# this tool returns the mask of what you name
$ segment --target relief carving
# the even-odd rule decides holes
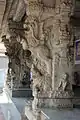
[[[55,17],[55,14],[51,14],[54,12],[54,8],[50,9],[49,7],[47,8],[48,10],[46,14],[46,5],[48,1],[39,1],[38,3],[38,0],[34,1],[32,0],[30,1],[28,0],[26,12],[27,12],[27,17],[25,23],[27,28],[28,27],[29,27],[28,31],[25,31],[25,35],[27,39],[28,46],[27,47],[31,50],[34,57],[33,60],[33,67],[32,71],[33,77],[33,85],[35,88],[37,84],[41,92],[46,93],[47,89],[49,91],[51,91],[52,87],[51,84],[53,80],[54,82],[55,89],[59,89],[64,93],[65,93],[64,91],[66,90],[69,85],[67,80],[68,78],[66,72],[67,72],[63,67],[63,63],[66,67],[67,65],[67,70],[68,68],[68,64],[64,61],[68,61],[65,59],[67,56],[67,45],[70,39],[69,32],[69,26],[66,26],[69,24],[67,20],[66,24],[65,22],[62,22],[63,16],[60,17],[62,18],[57,17],[57,14]],[[47,48],[47,55],[42,52],[43,51],[42,47],[43,47],[45,51]],[[64,71],[65,73],[61,79],[61,81],[59,77],[63,72]],[[67,40],[66,44],[65,42],[64,44],[64,40]],[[58,87],[58,82],[60,82],[59,86]],[[51,64],[54,64],[54,66],[51,66]],[[64,62],[64,63],[62,62],[63,60]],[[71,90],[71,88],[68,89]],[[59,92],[59,90],[56,91]],[[62,4],[61,2],[60,5]],[[55,61],[54,59],[55,56]],[[61,67],[61,72],[60,70]],[[53,68],[53,73],[52,71]],[[62,7],[61,8],[62,10]],[[55,77],[52,77],[53,76]]]
[[[21,39],[17,41],[22,44],[22,46],[25,52],[22,52],[21,55],[19,54],[20,50],[15,53],[16,50],[19,45],[12,44],[14,47],[6,45],[11,53],[9,55],[13,54],[13,59],[14,57],[16,61],[17,59],[17,55],[20,61],[19,66],[21,62],[21,68],[19,72],[20,72],[27,67],[24,66],[28,66],[31,70],[33,78],[33,90],[34,100],[33,102],[36,109],[38,103],[37,94],[44,97],[46,92],[47,94],[48,92],[47,97],[68,97],[70,96],[71,88],[69,87],[70,83],[70,77],[71,73],[70,62],[67,58],[68,54],[68,50],[67,45],[68,45],[71,38],[70,34],[70,26],[69,22],[70,18],[69,19],[70,12],[71,0],[67,1],[61,0],[57,6],[57,2],[50,0],[48,3],[48,0],[22,0],[20,3],[20,0],[19,0],[18,7],[14,16],[12,20],[16,20],[15,21],[15,25],[11,26],[13,25],[8,26],[10,31],[9,31],[11,35],[14,33],[16,39],[18,39],[18,35]],[[19,27],[16,23],[18,23],[16,21],[20,21],[21,19],[20,30]],[[31,52],[30,56],[27,56],[27,49]],[[26,16],[25,13],[25,5],[26,7]],[[14,51],[10,51],[11,50],[9,49],[14,49]],[[21,60],[20,56],[21,58],[23,54],[23,58]],[[49,102],[47,103],[46,101],[46,105],[50,103]],[[56,11],[59,10],[57,14]],[[19,12],[22,10],[22,13]],[[36,90],[39,89],[39,92]],[[17,69],[19,68],[14,67]],[[24,17],[22,16],[25,15]],[[25,18],[24,20],[22,19]],[[62,75],[61,77],[59,76]]]
[[[70,90],[68,89],[69,85],[70,84],[68,78],[69,80],[69,75],[66,73],[65,72],[62,76],[62,80],[61,78],[58,88],[58,90],[66,91]]]

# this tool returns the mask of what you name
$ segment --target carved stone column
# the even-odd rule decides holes
[[[21,60],[20,60],[20,56],[18,56],[20,61],[22,65],[23,61],[24,61],[26,66],[27,66],[32,70],[33,80],[33,86],[34,100],[36,100],[32,102],[36,103],[38,99],[38,106],[45,106],[50,107],[54,106],[58,107],[60,106],[65,107],[72,106],[72,104],[69,98],[73,97],[72,96],[71,82],[72,80],[72,63],[70,60],[69,48],[71,37],[71,31],[70,18],[72,10],[72,0],[49,0],[51,1],[45,0],[23,0],[20,2],[19,0],[17,5],[18,7],[16,13],[10,17],[12,20],[10,23],[8,20],[9,24],[9,33],[17,39],[19,35],[20,39],[19,41],[22,45],[24,50],[27,51],[27,50],[31,52],[31,55],[25,59]],[[35,91],[36,87],[38,96],[36,98]],[[37,108],[37,104],[33,106],[35,107],[33,108]],[[22,18],[24,14],[25,16],[25,19]],[[20,12],[22,10],[23,15]],[[25,14],[25,10],[26,11],[26,16]],[[10,12],[10,14],[12,13],[14,12]],[[44,102],[44,98],[46,98],[45,100]],[[24,8],[26,7],[26,10]],[[57,99],[54,98],[57,97]],[[64,100],[61,99],[64,98]],[[63,105],[61,104],[64,103]]]
[[[11,80],[14,75],[15,83],[12,84],[14,84],[13,87],[15,87],[16,81],[17,80],[21,79],[19,77],[19,71],[17,71],[18,69],[17,70],[19,63],[20,65],[19,61],[20,62],[18,57],[19,53],[18,54],[19,50],[18,52],[19,48],[18,50],[19,46],[19,44],[16,43],[18,42],[14,40],[12,41],[11,42],[12,37],[11,39],[6,39],[6,36],[4,36],[2,37],[2,41],[3,41],[6,48],[7,53],[6,51],[5,55],[7,55],[9,59],[8,68],[8,72],[7,76],[8,74],[8,78],[6,82],[6,83],[9,82],[9,86],[7,87],[11,87]],[[21,46],[22,45],[20,45],[20,46]],[[10,78],[10,79],[9,80],[9,78]]]
[[[53,89],[54,91],[54,95],[52,96],[59,98],[63,98],[61,99],[55,99],[54,104],[55,102],[55,106],[60,107],[72,107],[72,102],[70,98],[72,98],[73,95],[72,90],[72,61],[70,61],[70,57],[69,48],[71,41],[71,34],[72,32],[70,22],[70,16],[72,11],[71,7],[72,5],[71,1],[64,1],[64,0],[60,2],[59,6],[56,7],[59,7],[60,11],[60,13],[58,14],[56,14],[56,16],[55,20],[58,21],[58,25],[57,30],[54,31],[54,39],[58,39],[59,41],[59,43],[54,46],[54,52],[53,56],[54,62],[53,61],[54,66],[54,70],[55,72],[53,81],[54,85]],[[55,26],[56,28],[56,24],[55,22]],[[55,31],[59,30],[58,31],[58,32]],[[57,54],[57,56],[54,55]]]
[[[26,13],[27,13],[27,19],[26,19],[24,24],[24,28],[26,27],[28,28],[26,32],[25,30],[25,37],[27,38],[25,41],[26,49],[28,49],[32,52],[33,58],[33,65],[32,69],[33,79],[33,88],[38,89],[38,95],[37,99],[39,99],[39,101],[38,105],[51,106],[55,106],[57,107],[62,105],[62,107],[72,107],[72,104],[69,98],[72,97],[71,81],[72,79],[72,64],[70,60],[69,62],[69,55],[70,57],[69,50],[69,46],[71,38],[70,16],[72,11],[72,4],[71,0],[67,1],[63,0],[57,1],[59,0],[56,0],[56,5],[55,2],[51,1],[48,4],[48,1],[28,0],[27,1],[27,3],[26,2],[26,0],[24,0],[25,2],[25,4],[27,4]],[[62,100],[60,100],[62,98],[64,98],[64,105],[62,104]],[[53,99],[56,97],[60,98],[60,99]],[[44,101],[44,97],[46,98],[45,103]],[[54,102],[49,102],[52,100]],[[33,92],[34,94],[34,89]],[[50,105],[48,104],[51,103]],[[67,87],[68,85],[68,89]],[[65,96],[66,94],[66,98]]]

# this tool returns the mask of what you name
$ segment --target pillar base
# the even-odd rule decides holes
[[[73,108],[72,98],[73,94],[72,91],[61,91],[55,90],[57,91],[53,91],[51,96],[49,97],[50,96],[43,97],[44,95],[41,97],[41,95],[38,99],[38,106],[41,107],[46,107],[50,108],[54,107],[59,108]]]
[[[29,88],[12,88],[14,89],[9,88],[6,84],[5,87],[5,88],[7,92],[8,92],[11,97],[26,97],[24,98],[29,97],[29,98],[32,97],[32,90]]]

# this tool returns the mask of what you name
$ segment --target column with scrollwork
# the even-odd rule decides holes
[[[33,62],[33,85],[35,89],[37,87],[39,90],[39,97],[44,97],[48,98],[51,97],[51,99],[57,96],[58,97],[62,94],[57,90],[59,89],[63,93],[62,97],[65,97],[64,95],[66,94],[66,98],[72,97],[71,87],[72,73],[72,63],[69,58],[70,58],[69,50],[69,46],[71,37],[70,17],[72,9],[71,10],[72,5],[72,1],[71,0],[67,1],[62,0],[60,1],[56,0],[56,4],[55,5],[55,0],[48,3],[48,1],[28,0],[27,0],[27,4],[25,0],[24,0],[27,5],[26,11],[27,13],[27,18],[25,21],[25,23],[28,29],[28,31],[25,31],[26,41],[27,45],[27,49],[28,49],[33,52],[32,53],[34,57]],[[72,103],[69,101],[65,100],[63,105],[61,105],[65,107],[69,106],[72,106]],[[45,107],[47,102],[47,105],[49,105],[49,100],[46,99],[46,103],[42,101],[44,101],[45,100],[40,100],[40,104],[44,104]],[[56,104],[54,101],[51,106],[54,106],[55,103],[57,107],[63,103],[61,101]],[[68,85],[68,89],[67,87]]]

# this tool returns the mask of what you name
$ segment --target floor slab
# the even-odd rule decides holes
[[[80,120],[80,109],[70,109],[72,110],[68,109],[67,110],[59,109],[51,109],[47,108],[49,109],[46,108],[41,110],[49,117],[49,120]]]
[[[1,119],[0,120],[21,120],[21,116],[15,105],[12,101],[8,95],[7,97],[7,95],[4,91],[1,95],[0,93],[0,103],[1,113],[3,114],[0,115]]]

